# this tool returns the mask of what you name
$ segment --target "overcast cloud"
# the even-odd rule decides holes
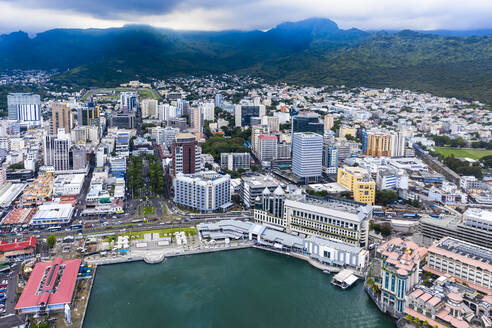
[[[492,28],[492,0],[364,0],[248,0],[244,1],[226,0],[0,0],[0,32],[4,33],[21,30],[33,33],[60,27],[87,28],[91,27],[102,28],[127,24],[148,24],[160,27],[191,30],[256,29],[268,29],[283,21],[295,21],[310,17],[324,17],[332,19],[342,28],[356,27],[364,30],[387,29],[416,29],[420,30],[441,29],[458,30]]]

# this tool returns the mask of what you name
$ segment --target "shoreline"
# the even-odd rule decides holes
[[[165,250],[159,253],[164,254],[164,259],[170,257],[168,258],[183,256],[203,254],[252,248],[271,252],[303,260],[315,268],[321,270],[330,270],[331,273],[340,271],[344,268],[340,268],[324,265],[310,258],[306,255],[302,254],[286,252],[253,244],[254,243],[247,243],[247,244],[224,247],[190,250],[185,250],[182,252],[176,252],[165,254]],[[86,314],[98,266],[115,264],[128,263],[139,261],[143,261],[150,265],[159,264],[163,262],[155,263],[149,263],[145,261],[145,255],[129,255],[118,258],[99,260],[86,260],[87,263],[95,266],[93,275],[88,294],[81,322],[80,328],[82,328]],[[359,272],[354,270],[354,272],[357,276],[361,276]]]

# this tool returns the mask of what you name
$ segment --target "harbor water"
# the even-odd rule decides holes
[[[141,262],[106,265],[98,267],[84,322],[84,328],[135,327],[209,327],[213,328],[246,327],[324,327],[395,327],[394,321],[381,313],[364,292],[361,280],[348,290],[342,290],[330,284],[332,276],[314,268],[305,261],[262,250],[247,249],[170,258],[160,264],[148,264]]]

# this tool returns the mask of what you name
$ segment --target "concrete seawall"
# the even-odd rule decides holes
[[[97,265],[94,266],[93,276],[91,280],[87,297],[85,304],[84,312],[82,316],[80,327],[81,328],[82,328],[87,310],[89,300],[91,295],[93,284],[94,282],[97,269]]]
[[[252,243],[243,244],[235,246],[211,248],[207,248],[194,250],[188,250],[181,252],[171,252],[167,253],[163,252],[156,254],[161,255],[166,258],[191,255],[210,253],[233,250],[244,249],[252,247],[258,249],[289,256],[306,261],[307,262],[314,267],[320,270],[328,270],[331,272],[338,272],[343,269],[322,264],[312,259],[308,256],[303,254],[287,252],[266,247],[259,246]],[[83,315],[80,328],[82,328],[92,288],[96,273],[97,266],[102,265],[107,265],[140,261],[144,261],[150,264],[155,264],[151,261],[149,262],[145,260],[145,255],[131,255],[133,256],[128,256],[116,258],[112,258],[93,260],[88,260],[87,262],[96,265],[93,278],[91,282],[90,288]],[[161,261],[157,261],[156,263],[161,263]]]

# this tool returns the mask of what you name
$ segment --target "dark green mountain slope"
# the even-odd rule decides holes
[[[395,87],[426,91],[442,95],[472,98],[492,103],[492,36],[449,37],[405,31],[389,34],[382,32],[370,34],[356,29],[342,30],[333,22],[327,19],[313,18],[298,22],[281,24],[266,32],[256,31],[184,32],[141,26],[128,26],[121,28],[80,30],[76,29],[57,29],[38,34],[34,39],[21,32],[0,36],[0,69],[21,68],[59,69],[63,72],[53,79],[59,83],[77,86],[96,86],[110,85],[137,78],[142,80],[180,75],[191,75],[229,73],[251,73],[260,75],[268,79],[317,85],[333,83],[381,87]]]

